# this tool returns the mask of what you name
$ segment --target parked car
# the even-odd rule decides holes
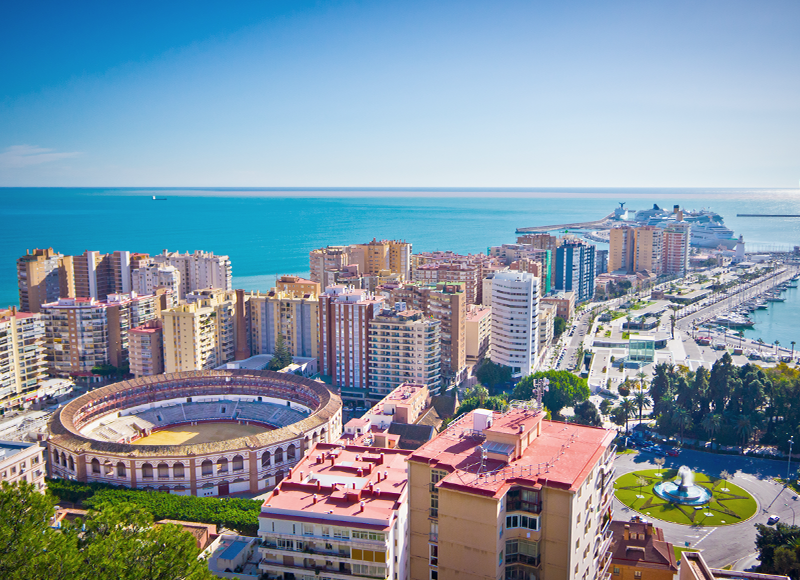
[[[667,451],[667,455],[673,457],[678,457],[680,452],[678,449],[670,449]]]

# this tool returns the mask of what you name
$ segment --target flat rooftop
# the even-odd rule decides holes
[[[358,527],[376,530],[385,530],[393,524],[395,513],[404,499],[407,491],[406,461],[411,452],[406,450],[320,443],[292,469],[291,473],[267,496],[262,506],[260,518],[327,523],[337,521],[347,521]]]
[[[529,411],[516,410],[503,414],[494,412],[493,425],[486,431],[505,434],[517,433],[521,425],[525,432],[540,421],[540,434],[532,440],[520,458],[507,462],[488,458],[479,477],[478,470],[481,463],[481,449],[485,439],[474,431],[474,411],[450,426],[431,441],[425,444],[413,453],[409,460],[421,462],[451,472],[439,485],[483,495],[502,496],[510,485],[509,481],[522,482],[573,491],[577,490],[611,445],[615,432],[605,429],[544,420],[542,414]],[[497,478],[490,475],[496,472]]]
[[[0,440],[0,462],[4,461],[23,451],[32,447],[37,446],[37,443],[12,441]]]

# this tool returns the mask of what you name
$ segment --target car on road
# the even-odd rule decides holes
[[[680,452],[678,449],[670,449],[667,451],[667,455],[673,457],[678,457]]]
[[[776,515],[771,515],[768,520],[767,523],[769,525],[774,525],[780,521],[780,517]]]

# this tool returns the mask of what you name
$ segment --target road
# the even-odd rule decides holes
[[[712,567],[723,567],[732,563],[735,569],[742,570],[757,564],[755,542],[756,534],[755,523],[765,523],[771,513],[780,516],[782,522],[791,524],[800,508],[800,501],[791,490],[773,481],[772,478],[785,476],[788,464],[783,461],[713,454],[683,449],[678,457],[666,457],[665,468],[677,468],[682,465],[687,465],[694,470],[716,476],[724,470],[734,474],[732,482],[744,488],[756,498],[759,507],[755,516],[749,520],[735,525],[715,527],[687,526],[666,522],[650,517],[655,524],[664,530],[665,538],[677,546],[684,546],[686,542],[702,551],[705,560]],[[653,453],[643,453],[618,455],[615,464],[618,475],[642,469],[656,469]],[[614,499],[615,519],[627,520],[638,513]]]

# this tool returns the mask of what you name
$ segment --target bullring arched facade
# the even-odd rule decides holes
[[[340,397],[323,384],[294,375],[265,371],[235,370],[185,372],[134,379],[99,388],[70,402],[51,420],[48,444],[50,476],[86,482],[98,481],[139,489],[156,490],[185,495],[212,496],[241,492],[259,493],[272,487],[318,442],[335,442],[342,433],[342,406]],[[209,421],[237,422],[264,425],[273,429],[259,434],[210,443],[175,445],[132,445],[128,436],[117,441],[101,440],[92,428],[111,418],[145,413],[158,418],[156,429],[182,424]],[[268,406],[273,410],[279,404],[286,405],[287,413],[302,416],[301,420],[288,424],[258,416],[259,408]],[[200,419],[187,420],[185,409],[199,402],[212,412]],[[251,409],[250,414],[232,413],[227,407]],[[214,415],[223,409],[227,414]]]

